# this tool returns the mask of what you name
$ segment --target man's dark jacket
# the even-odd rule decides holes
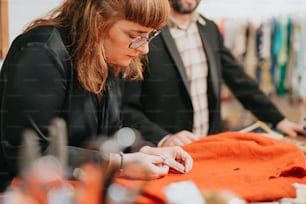
[[[161,34],[151,42],[148,57],[148,63],[144,75],[144,81],[134,82],[126,81],[123,99],[124,103],[123,107],[124,125],[139,129],[145,139],[157,144],[166,135],[175,133],[182,130],[187,130],[191,131],[193,126],[193,109],[190,94],[190,90],[184,65],[175,44],[174,40],[169,31],[169,27],[165,26],[162,30]],[[221,83],[223,80],[244,107],[252,112],[258,119],[275,125],[284,118],[284,117],[270,101],[259,88],[258,84],[248,76],[238,62],[224,45],[223,39],[215,23],[205,17],[205,25],[197,23],[201,38],[208,62],[208,75],[207,86],[208,90],[209,126],[209,134],[217,133],[221,131]]]

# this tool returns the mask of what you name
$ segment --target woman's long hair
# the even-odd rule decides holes
[[[47,17],[36,20],[29,25],[26,30],[42,25],[52,25],[60,27],[68,28],[71,42],[69,46],[72,51],[71,56],[74,64],[77,69],[78,80],[85,89],[96,94],[101,94],[105,87],[107,78],[110,71],[116,73],[120,72],[121,68],[113,65],[109,65],[105,60],[105,56],[103,44],[103,40],[113,24],[119,20],[129,20],[138,23],[143,26],[155,29],[159,29],[167,23],[170,9],[168,0],[65,0],[61,6],[51,11]],[[124,77],[128,77],[134,79],[142,79],[142,68],[141,59],[138,58],[133,60],[129,66],[122,73]]]

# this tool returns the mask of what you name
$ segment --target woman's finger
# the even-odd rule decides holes
[[[185,172],[189,172],[192,168],[193,164],[193,160],[192,158],[186,151],[179,147],[177,147],[176,152],[177,150],[176,154],[176,158],[174,159],[182,160],[185,166]]]

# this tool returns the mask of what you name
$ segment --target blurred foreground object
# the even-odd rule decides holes
[[[117,174],[119,169],[115,169],[110,173],[106,173],[109,163],[109,155],[113,153],[118,153],[128,148],[139,148],[143,142],[137,132],[129,128],[123,128],[116,132],[112,137],[100,136],[92,139],[84,148],[69,146],[67,144],[67,129],[65,121],[59,118],[55,118],[51,122],[48,128],[49,134],[47,139],[49,144],[45,151],[41,150],[40,139],[34,130],[25,130],[22,136],[23,140],[19,154],[19,175],[15,177],[10,186],[3,195],[1,204],[98,204],[105,203],[114,204],[118,198],[117,194],[123,191],[119,188],[115,188],[112,181]],[[127,196],[123,196],[119,203],[133,202],[133,199],[139,195],[140,191],[126,189]]]

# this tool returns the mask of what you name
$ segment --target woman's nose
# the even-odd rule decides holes
[[[136,48],[142,55],[146,55],[149,51],[149,44],[150,43],[146,42],[144,44],[137,48]]]

